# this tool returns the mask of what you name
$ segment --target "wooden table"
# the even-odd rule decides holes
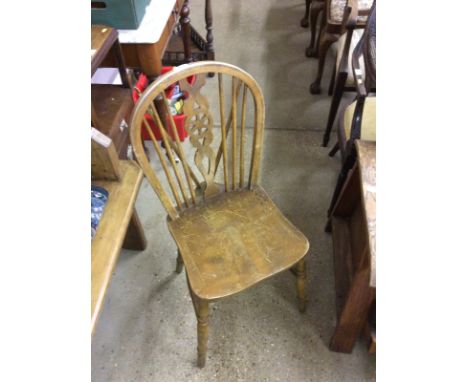
[[[142,227],[134,207],[135,202],[143,177],[142,171],[136,162],[128,160],[118,160],[115,148],[111,140],[96,130],[92,130],[92,184],[106,189],[109,194],[107,203],[93,239],[91,249],[91,333],[94,333],[95,327],[104,302],[105,294],[111,279],[112,273],[122,247],[137,250],[144,250],[147,244]]]
[[[153,78],[159,75],[162,71],[163,61],[168,65],[177,65],[195,60],[210,59],[214,59],[212,25],[211,0],[206,0],[205,7],[205,16],[207,32],[207,37],[205,41],[190,24],[189,13],[189,0],[174,0],[174,7],[168,18],[160,36],[157,41],[151,42],[127,42],[121,37],[122,51],[127,67],[141,69],[148,77]],[[107,57],[103,62],[103,66],[115,67],[117,63],[113,57]],[[181,26],[180,36],[173,35],[173,31],[178,23],[178,18]]]
[[[330,350],[351,353],[355,342],[362,330],[366,329],[370,305],[375,300],[376,282],[376,172],[375,142],[357,140],[355,143],[357,152],[357,158],[356,163],[350,173],[330,216],[333,238],[336,298],[336,305],[338,320],[335,330],[330,342]]]
[[[91,76],[93,76],[96,71],[108,54],[112,51],[113,57],[117,64],[124,87],[129,88],[130,84],[127,76],[125,63],[122,54],[120,45],[118,39],[118,31],[112,28],[102,25],[91,25]]]

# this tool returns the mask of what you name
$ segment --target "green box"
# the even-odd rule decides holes
[[[117,29],[136,29],[138,28],[145,13],[146,7],[152,0],[101,0],[99,1],[91,1],[91,24],[102,24],[110,26]]]

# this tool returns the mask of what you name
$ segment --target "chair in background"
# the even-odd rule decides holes
[[[185,264],[188,285],[197,318],[198,350],[198,367],[204,367],[206,357],[209,303],[242,291],[265,279],[290,268],[295,273],[300,312],[305,310],[305,293],[306,279],[304,258],[310,246],[306,237],[290,223],[258,184],[264,128],[264,99],[258,83],[246,72],[232,65],[211,61],[206,61],[180,66],[160,77],[148,87],[137,102],[131,117],[131,138],[136,158],[149,182],[168,213],[168,227],[179,250],[176,271],[180,272]],[[184,103],[185,125],[191,146],[186,142],[182,146],[166,102],[162,102],[164,110],[156,110],[154,99],[164,96],[164,91],[177,82],[186,96]],[[201,93],[208,73],[215,73],[218,81],[218,91],[221,129],[213,129],[213,116],[206,97]],[[150,135],[158,160],[159,172],[164,172],[166,180],[162,183],[158,178],[154,160],[150,163],[141,140],[142,128]],[[152,115],[155,123],[161,133],[168,155],[164,155],[146,118],[148,114]],[[246,129],[246,119],[253,123],[251,144],[247,146]],[[229,95],[231,99],[229,115],[226,122],[225,103]],[[196,76],[196,80],[191,86],[187,80],[188,76]],[[185,151],[194,153],[193,166]],[[220,134],[219,141],[214,138],[215,130]],[[180,164],[175,163],[175,154],[180,158]],[[230,91],[224,92],[224,85],[230,86]],[[219,167],[222,171],[216,176]]]
[[[322,23],[319,35],[318,47],[314,49],[313,45],[309,53],[311,57],[318,57],[319,61],[316,79],[312,82],[309,89],[311,94],[319,94],[321,91],[321,79],[322,79],[326,55],[330,46],[339,39],[342,34],[346,32],[342,27],[344,12],[346,6],[350,0],[325,0],[324,14],[322,18]],[[364,28],[366,24],[368,14],[374,0],[357,0],[358,16],[355,28]]]
[[[365,78],[366,86],[366,90],[372,93],[376,93],[376,57],[375,53],[376,39],[376,3],[373,4],[365,29],[355,29],[357,18],[357,13],[356,0],[348,2],[343,21],[343,28],[346,28],[347,32],[341,36],[338,42],[338,50],[335,73],[331,80],[330,89],[333,89],[333,95],[327,124],[323,138],[322,146],[327,147],[331,132],[340,103],[344,92],[349,91],[355,92],[356,88],[352,68],[352,53],[359,44],[365,44],[359,48],[358,57],[359,65],[362,70],[361,76]]]
[[[332,198],[328,212],[329,216],[330,215],[342,189],[349,171],[354,165],[356,158],[356,154],[354,142],[357,139],[376,142],[376,97],[370,97],[368,88],[369,84],[375,84],[376,41],[375,37],[376,23],[376,10],[374,6],[369,17],[369,25],[366,29],[360,41],[356,47],[352,55],[352,70],[357,94],[356,100],[345,109],[339,120],[338,131],[338,141],[332,150],[329,155],[332,156],[340,149],[342,161],[342,166]],[[370,62],[367,66],[367,81],[364,79],[363,72],[362,62]]]

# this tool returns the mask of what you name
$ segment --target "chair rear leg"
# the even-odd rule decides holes
[[[318,67],[317,76],[313,83],[310,86],[309,90],[311,94],[321,94],[321,81],[323,74],[324,66],[328,50],[332,43],[336,42],[338,40],[338,36],[325,31],[324,30],[320,37],[319,50],[319,62]]]
[[[303,28],[307,28],[309,25],[309,21],[310,5],[312,0],[305,0],[306,5],[305,6],[305,14],[300,24]]]
[[[310,29],[311,37],[309,46],[306,49],[305,55],[308,57],[313,57],[316,52],[316,39],[317,23],[318,17],[320,13],[323,9],[323,4],[321,3],[320,2],[317,6],[315,3],[311,6],[310,13]]]
[[[306,268],[305,259],[302,259],[297,263],[295,271],[296,277],[296,282],[297,294],[299,306],[299,310],[301,313],[305,312],[306,304]]]

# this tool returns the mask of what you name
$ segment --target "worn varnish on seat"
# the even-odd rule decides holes
[[[295,267],[297,292],[300,312],[305,310],[305,291],[306,281],[304,257],[309,247],[307,239],[283,215],[258,184],[264,128],[264,99],[258,83],[246,72],[232,65],[211,61],[206,61],[177,67],[151,84],[141,96],[133,112],[131,120],[131,139],[136,158],[152,187],[168,212],[168,227],[180,251],[176,271],[180,272],[185,263],[189,289],[197,318],[198,346],[198,366],[204,367],[206,356],[209,302],[241,291],[285,269]],[[189,141],[180,142],[176,127],[166,102],[161,102],[156,106],[155,100],[163,98],[164,90],[177,82],[186,96],[184,101],[185,129],[189,135]],[[159,171],[155,171],[155,163],[150,162],[141,139],[142,128],[148,132],[161,167]],[[218,97],[220,127],[214,127],[215,119],[207,97],[208,88]],[[159,129],[166,152],[155,139],[154,128]],[[157,172],[163,172],[168,182],[160,182]],[[253,134],[249,144],[246,132],[248,124]],[[208,81],[217,82],[217,88],[205,86]],[[196,76],[195,83],[189,84],[186,77]],[[207,80],[207,74],[214,74],[215,78]],[[193,159],[187,155],[194,151]]]
[[[281,213],[261,187],[255,187],[254,189],[224,193],[210,199],[202,206],[186,210],[178,220],[168,222],[169,228],[180,250],[185,264],[192,289],[200,298],[211,299],[223,297],[236,293],[274,274],[291,267],[302,258],[308,247],[307,239]]]

